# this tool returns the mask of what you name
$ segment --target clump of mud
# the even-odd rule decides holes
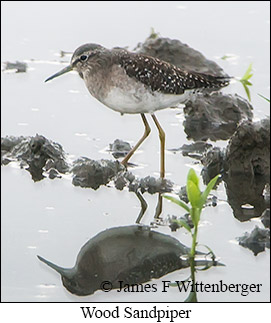
[[[131,150],[131,146],[129,143],[119,139],[117,139],[112,143],[114,144],[109,144],[109,149],[115,159],[117,159],[121,157],[125,157],[130,150]]]
[[[240,124],[228,143],[226,149],[221,149],[217,147],[213,147],[207,151],[201,161],[204,166],[202,172],[203,179],[205,183],[218,174],[222,174],[225,184],[228,201],[232,208],[235,217],[242,221],[246,221],[253,217],[259,217],[270,204],[270,197],[268,202],[265,192],[266,185],[270,183],[270,119],[266,118],[257,122],[245,121]]]
[[[135,192],[139,190],[143,193],[148,192],[149,194],[162,193],[171,192],[173,188],[173,184],[170,180],[152,177],[153,176],[147,176],[147,177],[139,179],[135,179],[129,186],[129,190]]]
[[[34,181],[39,181],[47,176],[51,179],[60,178],[62,174],[72,174],[73,178],[72,183],[73,185],[96,190],[102,185],[107,185],[110,181],[114,180],[115,189],[122,190],[126,187],[129,191],[137,193],[139,191],[143,193],[147,192],[151,194],[168,192],[172,191],[173,185],[171,181],[164,179],[156,178],[149,176],[142,178],[137,178],[120,163],[116,161],[101,159],[103,160],[95,160],[85,157],[80,158],[74,161],[71,165],[66,162],[66,154],[61,145],[45,138],[45,136],[37,135],[34,137],[20,137],[8,136],[1,139],[1,164],[6,165],[13,161],[19,162],[21,167],[30,172]],[[115,143],[121,142],[116,140]]]
[[[270,119],[266,118],[257,122],[248,121],[241,123],[230,140],[226,150],[225,161],[225,167],[228,173],[231,175],[242,173],[252,178],[256,176],[264,176],[268,183],[270,176]]]
[[[152,56],[168,62],[183,69],[188,71],[192,71],[220,76],[228,76],[218,64],[213,61],[206,59],[203,54],[178,40],[168,38],[160,37],[148,37],[144,43],[139,43],[135,50],[140,53]]]
[[[121,171],[125,169],[118,161],[105,160],[103,159],[98,161],[90,159],[86,157],[83,157],[75,161],[71,170],[72,174],[74,175],[72,183],[76,186],[80,186],[85,188],[88,187],[92,188],[96,190],[102,185],[106,185]]]
[[[220,140],[226,140],[230,138],[237,128],[238,124],[243,120],[247,120],[251,121],[253,116],[252,112],[253,108],[248,101],[236,94],[235,95],[223,94],[220,92],[215,92],[211,94],[199,94],[194,97],[185,104],[184,111],[185,118],[184,125],[185,131],[188,137],[196,141],[200,140],[205,141],[209,139],[213,141]]]
[[[130,192],[135,192],[135,193],[139,191],[143,194],[143,193],[148,192],[149,194],[162,193],[171,192],[174,184],[170,180],[152,177],[153,176],[148,176],[144,178],[136,178],[131,172],[127,171],[124,172],[120,173],[119,173],[115,180],[115,187],[120,190],[121,190],[125,187],[127,187]]]
[[[50,178],[59,177],[59,173],[63,174],[69,171],[69,164],[66,162],[65,153],[61,145],[45,138],[44,136],[38,134],[33,137],[27,137],[19,136],[21,137],[8,136],[4,138],[1,138],[1,161],[2,165],[6,165],[12,161],[16,161],[20,162],[20,166],[30,172],[34,181],[39,181],[45,177],[45,172],[50,172]]]
[[[23,73],[27,71],[27,67],[28,67],[26,63],[17,61],[15,63],[7,62],[4,63],[4,71],[11,70],[15,70],[16,73]]]
[[[245,233],[244,236],[237,238],[237,241],[238,239],[240,245],[251,250],[254,254],[256,256],[261,252],[265,251],[265,247],[270,249],[270,230],[268,229],[263,229],[256,226],[251,233]]]
[[[270,230],[270,208],[267,208],[263,213],[260,218],[262,223],[263,224],[265,228],[269,228]]]

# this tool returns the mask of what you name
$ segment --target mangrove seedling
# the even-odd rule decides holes
[[[190,277],[194,286],[195,282],[195,262],[196,248],[198,244],[197,239],[198,231],[198,227],[202,210],[207,200],[208,196],[210,192],[214,187],[220,175],[215,176],[208,184],[203,192],[200,191],[199,182],[199,178],[194,170],[190,169],[189,174],[188,172],[186,187],[189,203],[187,204],[172,195],[164,194],[163,197],[173,202],[182,207],[185,211],[189,213],[194,226],[195,227],[191,229],[190,225],[184,220],[186,219],[180,220],[181,219],[176,220],[178,224],[186,229],[191,235],[192,239],[192,243],[189,256],[190,260],[191,275]],[[194,287],[185,302],[197,302],[197,296]],[[210,248],[206,246],[214,260],[215,258],[214,254]]]

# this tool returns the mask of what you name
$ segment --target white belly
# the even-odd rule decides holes
[[[185,91],[185,93],[180,95],[164,94],[157,92],[152,93],[148,92],[144,86],[143,86],[134,90],[134,91],[130,89],[129,91],[119,88],[115,87],[109,91],[106,97],[100,101],[110,108],[121,113],[127,113],[131,114],[140,113],[152,113],[158,110],[168,108],[173,106],[179,103],[185,102],[189,98],[191,91]]]

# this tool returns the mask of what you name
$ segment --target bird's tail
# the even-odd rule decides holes
[[[218,87],[224,87],[229,85],[231,80],[234,78],[230,76],[211,76],[210,74],[210,77],[214,80]]]

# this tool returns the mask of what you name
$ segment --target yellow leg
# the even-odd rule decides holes
[[[142,119],[145,126],[145,131],[142,137],[137,143],[130,151],[125,157],[122,161],[121,164],[126,165],[128,161],[134,153],[142,143],[147,137],[149,134],[151,130],[146,118],[144,114],[141,114]]]
[[[160,159],[161,157],[160,166],[160,177],[163,179],[165,176],[165,133],[158,121],[155,115],[153,114],[151,114],[152,117],[155,123],[157,128],[158,128],[160,141]]]
[[[158,201],[156,207],[155,215],[154,217],[155,219],[159,219],[160,214],[162,213],[163,205],[163,198],[161,193],[158,193]]]

